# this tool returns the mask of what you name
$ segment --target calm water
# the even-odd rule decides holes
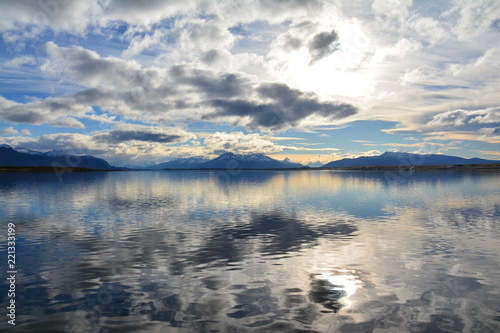
[[[101,172],[64,174],[61,181],[52,173],[0,174],[0,218],[4,235],[0,249],[2,310],[0,329],[4,332],[415,332],[500,332],[500,174],[446,172],[403,174],[321,171],[159,172]],[[6,238],[8,222],[15,223],[17,236],[16,328],[7,325]]]

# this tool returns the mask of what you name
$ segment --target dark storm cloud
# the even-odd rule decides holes
[[[225,100],[218,99],[211,101],[211,105],[219,110],[214,113],[203,116],[204,121],[215,117],[222,116],[228,116],[249,117],[250,121],[245,124],[241,124],[241,119],[238,124],[247,126],[251,129],[255,129],[262,127],[275,130],[285,128],[289,122],[288,120],[281,110],[277,109],[271,104],[260,104],[239,99],[235,100]]]
[[[94,140],[99,142],[118,143],[136,140],[134,141],[169,143],[184,142],[192,138],[195,138],[195,136],[181,129],[171,128],[125,125],[122,125],[106,133],[95,135]]]
[[[140,141],[155,142],[166,143],[177,142],[181,140],[181,136],[175,135],[170,135],[151,133],[145,133],[129,131],[114,131],[108,134],[99,136],[95,139],[102,141],[106,141],[112,143],[117,143],[134,140]]]
[[[274,84],[262,84],[257,89],[258,94],[266,103],[258,103],[241,99],[231,100],[213,99],[210,104],[218,110],[215,113],[205,116],[205,119],[221,116],[237,116],[250,120],[245,125],[251,129],[264,128],[275,130],[283,129],[289,127],[297,126],[300,121],[314,114],[331,119],[339,119],[347,117],[356,113],[357,109],[353,106],[349,104],[334,102],[322,102],[318,100],[317,96],[311,93],[305,93],[296,89],[292,89],[284,84],[272,83]]]
[[[333,30],[330,32],[323,32],[316,34],[308,44],[309,50],[311,57],[311,64],[323,58],[335,50],[336,44],[338,40],[338,36],[337,31]]]
[[[183,66],[175,66],[170,69],[170,73],[177,83],[192,86],[198,89],[200,92],[212,97],[216,97],[231,98],[243,94],[247,82],[236,74],[226,74],[218,76],[207,71],[188,69]]]
[[[109,99],[113,97],[115,97],[115,95],[104,91],[103,88],[98,87],[100,88],[92,88],[88,89],[78,92],[74,95],[74,98],[77,103],[92,104],[96,104],[102,101],[108,100]]]
[[[23,123],[35,124],[39,124],[42,123],[48,119],[47,117],[46,117],[42,114],[37,112],[26,110],[22,110],[20,109],[21,112],[6,112],[2,115],[2,119],[8,121]]]

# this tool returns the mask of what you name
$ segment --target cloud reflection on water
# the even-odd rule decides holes
[[[39,180],[0,176],[1,187],[9,190],[2,211],[2,221],[17,221],[23,236],[19,255],[26,265],[20,275],[20,321],[53,320],[48,327],[78,323],[90,331],[102,328],[105,332],[159,330],[175,326],[181,331],[201,331],[210,329],[283,330],[349,331],[383,329],[430,332],[446,326],[452,331],[499,328],[494,319],[500,310],[496,297],[500,272],[495,249],[500,248],[498,222],[498,178],[491,175],[477,176],[416,175],[405,182],[388,180],[380,173],[291,172],[263,172],[242,175],[230,184],[221,184],[209,173],[188,172],[92,173],[89,183],[83,174],[68,175],[68,181],[61,183],[42,176]],[[30,331],[26,325],[15,332]]]

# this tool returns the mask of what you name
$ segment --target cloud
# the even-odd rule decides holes
[[[50,61],[45,68],[46,71],[57,73],[61,73],[78,83],[90,87],[98,87],[104,85],[111,85],[114,87],[125,87],[131,84],[135,86],[150,82],[153,78],[146,77],[148,72],[142,72],[141,67],[136,61],[128,61],[112,57],[102,58],[95,52],[77,46],[71,47],[60,47],[52,42],[46,42],[46,48]]]
[[[143,35],[135,36],[131,41],[127,49],[122,52],[122,57],[129,58],[135,56],[139,54],[146,49],[154,45],[160,44],[162,39],[166,36],[166,32],[161,29],[156,29],[153,34],[149,35]]]
[[[483,134],[481,138],[487,140],[487,139],[494,140],[500,140],[500,127],[496,127],[492,128],[491,127],[489,128],[482,128],[478,131]]]
[[[459,18],[452,30],[459,40],[467,40],[477,38],[484,38],[490,31],[495,34],[494,30],[495,22],[498,18],[498,13],[500,9],[500,5],[497,1],[479,0],[477,1],[457,2],[454,7],[449,10],[449,14],[458,14]]]
[[[92,112],[92,108],[89,106],[77,105],[73,101],[62,98],[55,97],[51,97],[41,100],[23,104],[8,100],[0,96],[0,119],[13,122],[34,124],[38,125],[52,121],[59,117],[69,115],[78,116],[83,115],[87,112]]]
[[[170,68],[169,73],[172,79],[176,84],[180,84],[195,88],[198,92],[210,97],[220,97],[229,98],[243,95],[245,89],[249,89],[249,83],[239,75],[230,73],[219,75],[209,71],[197,69],[190,69],[185,66],[174,66]]]
[[[24,56],[19,56],[14,58],[10,60],[5,63],[5,66],[10,67],[18,67],[26,65],[35,65],[36,63],[36,61],[34,57],[33,56],[23,55]]]
[[[231,152],[244,154],[247,153],[255,153],[268,154],[280,152],[284,149],[268,140],[262,138],[259,133],[249,134],[245,134],[241,132],[233,132],[229,133],[217,132],[208,136],[204,140],[205,146],[214,154],[219,154],[225,152]]]
[[[485,124],[496,123],[500,123],[500,107],[497,107],[493,108],[489,108],[484,110],[476,111],[477,113],[473,115],[475,116],[468,122],[473,123]]]
[[[464,110],[460,109],[447,111],[433,116],[427,124],[432,127],[448,127],[450,126],[459,127],[467,125],[480,124],[489,124],[500,123],[500,107],[491,107],[486,109],[474,110]]]
[[[100,123],[105,123],[112,124],[116,123],[116,116],[107,114],[87,114],[80,117],[81,118],[87,119],[99,122]]]
[[[412,144],[397,143],[393,143],[375,144],[367,144],[365,145],[376,146],[383,146],[402,147],[422,147],[443,146],[447,146],[447,144],[438,143],[432,142],[421,142]]]
[[[338,47],[336,43],[338,40],[338,36],[337,31],[333,30],[329,32],[321,32],[317,34],[312,38],[308,44],[309,51],[311,56],[311,60],[310,65],[317,61],[327,56],[331,53],[335,51]]]
[[[405,19],[408,15],[408,9],[412,4],[412,0],[406,0],[402,1],[398,0],[374,0],[371,7],[374,13],[378,14],[379,18],[386,18],[391,20],[395,20],[403,23]]]
[[[349,104],[337,102],[321,102],[315,94],[311,93],[306,93],[296,89],[293,89],[284,84],[278,83],[266,83],[261,85],[256,89],[261,102],[237,99],[229,100],[214,99],[210,104],[219,110],[209,116],[205,116],[204,119],[208,119],[212,117],[229,116],[237,116],[237,124],[245,126],[251,129],[257,129],[280,130],[299,125],[301,121],[312,115],[317,115],[329,120],[340,119],[353,115],[357,112],[357,108]]]
[[[42,151],[47,151],[56,149],[71,150],[78,153],[89,154],[101,154],[106,152],[106,148],[99,149],[92,141],[92,137],[88,135],[73,133],[58,133],[54,134],[48,134],[33,138],[31,137],[14,137],[6,138],[4,142],[14,147],[22,147],[24,148]]]
[[[91,105],[100,105],[111,112],[121,114],[132,119],[155,121],[168,121],[169,117],[210,120],[216,118],[220,121],[234,121],[234,117],[239,117],[237,123],[251,129],[279,130],[300,125],[301,121],[313,115],[329,120],[341,119],[357,113],[357,109],[353,105],[331,101],[320,101],[317,95],[290,88],[286,84],[272,83],[255,84],[249,77],[234,73],[221,73],[189,67],[185,65],[176,65],[166,69],[152,67],[144,68],[133,61],[126,61],[114,58],[101,58],[94,52],[78,47],[67,48],[58,46],[52,43],[47,43],[47,49],[52,61],[48,67],[53,68],[89,88],[76,94],[71,98],[78,102]],[[205,110],[200,110],[199,105],[205,106]]]
[[[489,151],[477,150],[479,151],[475,151],[482,154],[493,155],[497,158],[500,158],[500,151]]]
[[[500,143],[500,136],[497,129],[500,124],[500,108],[496,106],[482,109],[470,110],[460,109],[450,110],[438,113],[432,116],[428,121],[421,124],[414,124],[407,127],[401,127],[383,131],[389,134],[414,134],[425,135],[421,140],[426,141],[438,140],[445,141],[452,140],[465,142],[468,141],[480,141],[493,144]],[[405,139],[410,140],[410,138]],[[417,139],[411,138],[413,140]]]
[[[51,126],[56,127],[60,127],[79,128],[85,128],[85,125],[79,121],[72,117],[65,117],[54,120],[48,124]]]
[[[439,127],[444,126],[463,126],[469,116],[469,112],[465,110],[453,110],[438,114],[432,117],[432,118],[427,124],[427,125]]]
[[[194,51],[204,53],[214,49],[220,50],[225,49],[230,49],[234,44],[237,38],[225,27],[212,20],[199,20],[191,20],[181,29],[178,41],[180,47],[179,52],[185,58],[189,53]]]
[[[418,18],[408,24],[415,30],[418,35],[420,40],[426,42],[430,46],[437,44],[447,39],[450,34],[448,30],[444,28],[440,22],[429,17],[421,17],[423,18]]]
[[[115,143],[113,144],[131,141],[137,141],[163,143],[174,143],[185,142],[191,139],[196,139],[197,137],[193,134],[178,128],[155,126],[149,126],[125,124],[119,124],[111,131],[101,134],[94,135],[94,139],[98,142]]]
[[[265,136],[258,133],[246,134],[238,131],[228,133],[222,132],[218,132],[208,135],[204,140],[204,144],[207,149],[207,153],[212,154],[220,154],[226,152],[230,152],[244,154],[254,153],[269,154],[274,154],[282,152],[286,150],[291,151],[316,152],[337,151],[340,149],[334,148],[312,148],[278,145],[270,140],[279,141],[283,138]]]
[[[16,28],[29,30],[37,27],[49,28],[55,31],[69,31],[78,34],[83,33],[85,29],[89,24],[96,23],[102,18],[102,8],[98,5],[97,1],[63,1],[59,0],[47,1],[31,1],[27,0],[13,1],[4,0],[1,2],[2,10],[0,13],[0,31],[12,30]],[[38,32],[42,32],[40,28],[37,28]]]
[[[197,5],[203,6],[203,4],[195,0],[176,1],[148,0],[139,2],[131,0],[113,0],[106,3],[102,3],[103,9],[105,12],[105,19],[110,21],[113,20],[123,20],[123,21],[133,25],[150,25],[172,16],[186,14],[194,10]]]
[[[13,135],[17,135],[20,133],[17,130],[12,127],[8,127],[0,132],[0,135],[8,136]]]

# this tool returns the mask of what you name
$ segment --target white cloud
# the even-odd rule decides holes
[[[122,52],[122,57],[127,58],[133,57],[152,46],[153,45],[161,44],[162,40],[165,36],[166,32],[161,29],[156,29],[152,35],[147,35],[143,36],[141,35],[133,37],[127,49]]]
[[[443,41],[449,37],[449,32],[446,28],[442,27],[442,24],[438,21],[432,18],[428,17],[423,17],[417,19],[410,23],[410,26],[417,32],[419,40],[423,41],[432,46],[439,43]]]
[[[178,42],[179,46],[178,52],[182,53],[186,52],[183,57],[189,57],[191,52],[197,51],[200,52],[206,52],[214,49],[215,50],[229,49],[234,44],[236,37],[224,26],[219,25],[212,21],[197,19],[199,20],[189,20],[186,25],[180,28],[180,34]]]
[[[112,124],[116,123],[116,117],[115,115],[103,114],[96,114],[91,113],[87,114],[80,116],[80,118],[87,119],[99,122],[99,123],[103,123]]]
[[[487,108],[487,109],[469,111],[471,110],[453,110],[438,114],[433,116],[431,120],[426,124],[432,127],[436,127],[438,128],[450,126],[458,127],[473,124],[487,124],[500,123],[500,107]]]
[[[33,56],[23,55],[24,56],[19,56],[14,58],[10,60],[5,63],[5,66],[12,67],[19,67],[25,65],[35,65],[36,63],[36,61],[34,57]]]
[[[195,10],[196,6],[205,7],[207,3],[195,0],[172,1],[154,0],[139,1],[129,0],[112,0],[101,4],[105,13],[104,19],[108,21],[120,20],[133,25],[145,25],[147,26],[159,22],[162,20],[173,16],[187,14]]]
[[[221,132],[217,132],[204,138],[204,145],[214,153],[217,154],[221,152],[248,153],[257,153],[268,154],[280,152],[284,149],[268,140],[262,138],[258,133],[250,134],[245,134],[241,132],[233,132],[229,133]]]
[[[500,10],[500,3],[496,1],[486,0],[479,0],[475,1],[457,1],[452,9],[449,9],[448,16],[458,12],[459,18],[456,25],[453,30],[459,40],[467,40],[484,38],[492,28],[494,22],[498,17],[498,13]]]
[[[404,22],[404,21],[408,15],[408,8],[412,5],[412,0],[406,0],[402,1],[394,0],[374,0],[371,7],[374,12],[381,18],[386,18],[396,20],[400,22]]]
[[[18,135],[27,136],[31,135],[31,132],[27,129],[22,129],[20,132],[12,127],[8,127],[0,131],[0,135],[7,136],[13,136]]]
[[[15,129],[13,127],[9,127],[4,129],[0,132],[0,135],[8,136],[12,135],[16,135],[20,133]]]
[[[25,26],[34,24],[44,27],[49,27],[56,31],[70,31],[76,33],[83,33],[86,27],[91,23],[96,23],[102,16],[102,8],[98,5],[97,1],[66,1],[62,0],[32,1],[27,0],[13,1],[3,0],[1,4],[3,9],[0,12],[0,31],[10,30],[17,28],[23,29]]]

